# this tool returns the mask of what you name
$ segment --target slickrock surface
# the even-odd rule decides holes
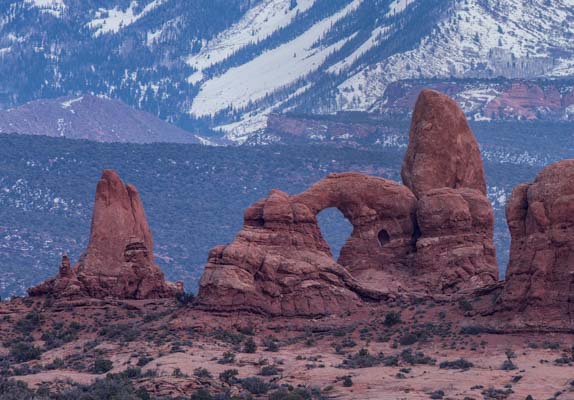
[[[137,189],[131,185],[125,185],[115,171],[105,169],[97,186],[88,247],[74,268],[70,268],[70,261],[64,256],[58,277],[49,280],[38,286],[29,290],[29,295],[51,295],[55,297],[78,297],[138,299],[157,298],[173,296],[182,289],[180,285],[167,283],[159,267],[154,264],[153,249],[153,239]]]
[[[486,191],[485,174],[478,144],[468,124],[466,117],[454,100],[439,92],[427,89],[422,91],[418,97],[412,119],[409,137],[409,144],[401,172],[403,183],[412,190],[415,195],[420,198],[424,193],[430,190],[444,187],[456,189],[461,188],[475,189],[485,195]]]
[[[533,183],[520,185],[515,188],[507,204],[507,219],[512,238],[510,256],[505,287],[498,305],[499,310],[511,311],[512,319],[516,325],[527,327],[536,325],[553,326],[574,329],[574,160],[565,160],[546,167],[536,178]]]

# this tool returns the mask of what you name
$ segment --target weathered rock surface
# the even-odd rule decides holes
[[[331,175],[302,194],[294,196],[275,190],[267,198],[256,203],[245,211],[244,226],[231,245],[213,248],[200,284],[198,304],[212,309],[227,310],[245,309],[275,315],[315,315],[355,310],[362,298],[383,298],[387,296],[385,282],[381,282],[381,287],[361,285],[347,269],[333,260],[329,247],[322,237],[316,217],[319,212],[328,207],[338,207],[356,228],[343,250],[341,258],[353,260],[350,270],[375,267],[386,252],[401,258],[397,263],[405,262],[399,255],[407,252],[413,228],[415,198],[407,189],[391,181],[354,173]],[[393,236],[389,250],[383,249],[378,238],[379,232],[386,228]],[[351,256],[356,247],[357,256]],[[396,261],[388,257],[390,263]],[[389,216],[394,213],[394,220]]]
[[[471,189],[459,189],[444,188],[429,190],[417,203],[417,219],[420,235],[416,242],[415,263],[418,275],[423,276],[432,293],[453,293],[461,290],[478,288],[498,282],[498,269],[493,238],[494,214],[492,207],[488,200],[481,192]]]
[[[462,111],[449,97],[434,91],[424,90],[419,97],[413,117],[409,145],[401,174],[406,186],[387,180],[354,173],[334,174],[293,197],[276,190],[246,211],[244,227],[231,245],[217,247],[212,251],[200,284],[199,303],[206,307],[221,310],[249,309],[276,315],[308,315],[344,311],[355,308],[363,297],[378,298],[403,294],[418,295],[446,295],[468,289],[475,289],[498,282],[498,272],[493,241],[494,212],[486,196],[486,183],[478,145]],[[332,207],[338,208],[353,226],[353,232],[343,247],[338,262],[333,260],[328,246],[321,235],[316,216],[323,210]]]
[[[105,170],[97,186],[88,247],[74,268],[70,268],[69,259],[64,255],[58,276],[28,291],[30,295],[51,295],[57,297],[81,297],[133,299],[159,298],[173,296],[181,290],[181,286],[167,283],[159,267],[154,264],[153,249],[153,240],[138,191],[133,185],[124,185],[115,171]]]
[[[205,308],[220,310],[248,310],[283,316],[325,314],[353,310],[365,299],[380,299],[405,294],[448,294],[462,289],[479,287],[497,281],[497,270],[492,241],[493,212],[488,202],[481,193],[470,189],[441,189],[418,201],[408,188],[392,181],[355,173],[332,174],[299,195],[290,196],[277,190],[245,211],[244,228],[231,244],[213,249],[200,284],[198,303]],[[338,262],[333,260],[328,244],[323,239],[316,218],[321,211],[333,207],[338,208],[353,226],[353,232],[343,247]],[[419,232],[417,218],[421,218],[422,228]]]
[[[486,191],[485,175],[479,147],[463,112],[452,99],[441,93],[428,89],[422,91],[419,96],[413,113],[408,147],[401,172],[403,182],[419,198],[431,189],[450,188],[456,189],[461,188],[475,189],[485,195]]]
[[[515,188],[506,206],[507,219],[512,238],[510,256],[504,290],[497,304],[497,311],[510,311],[515,324],[524,327],[538,325],[546,327],[553,325],[574,328],[574,160],[565,160],[546,167],[536,178],[532,184],[522,184]]]

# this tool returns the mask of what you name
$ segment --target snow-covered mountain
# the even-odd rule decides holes
[[[133,106],[151,112],[184,128],[218,127],[226,132],[229,139],[241,142],[266,125],[266,116],[273,112],[331,113],[338,111],[359,111],[380,110],[388,87],[401,80],[426,79],[490,80],[498,77],[528,79],[537,78],[550,79],[574,76],[574,0],[153,0],[6,0],[0,6],[0,102],[8,108],[33,99],[90,92],[120,99]],[[465,91],[484,100],[485,93],[471,88]]]

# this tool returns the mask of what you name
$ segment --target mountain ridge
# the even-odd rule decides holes
[[[265,127],[267,115],[272,112],[329,113],[340,111],[378,111],[389,87],[406,79],[547,79],[570,77],[574,75],[574,23],[574,0],[555,0],[550,8],[544,0],[455,0],[260,0],[198,1],[195,7],[187,7],[179,0],[106,0],[101,2],[66,0],[11,2],[1,4],[0,37],[1,76],[10,77],[0,80],[0,102],[4,108],[19,105],[31,100],[90,92],[118,99],[193,132],[208,128],[222,129],[228,139],[241,143]],[[481,92],[474,91],[472,100],[480,100]]]

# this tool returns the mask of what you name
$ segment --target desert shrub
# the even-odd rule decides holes
[[[297,388],[293,388],[282,388],[274,392],[269,395],[269,400],[301,400],[322,399],[321,394],[319,389]]]
[[[257,346],[254,339],[251,336],[244,341],[243,348],[243,352],[246,353],[255,353],[257,349]]]
[[[400,355],[401,359],[405,362],[411,365],[434,365],[437,361],[421,352],[414,352],[409,348],[402,351]]]
[[[91,385],[84,386],[78,385],[62,394],[58,400],[74,400],[78,399],[95,400],[110,400],[114,399],[129,400],[150,400],[149,394],[143,389],[137,390],[133,387],[130,381],[118,375],[108,375],[106,378],[96,381]]]
[[[266,382],[258,377],[249,377],[241,380],[241,386],[246,390],[255,395],[259,395],[266,394],[272,387],[272,385]]]
[[[222,356],[218,361],[219,364],[231,364],[235,362],[235,353],[230,351],[226,351],[228,352],[224,352]]]
[[[107,359],[96,359],[94,362],[93,368],[93,372],[96,374],[103,374],[108,372],[113,368],[113,364],[111,360]]]
[[[142,375],[142,371],[140,368],[134,367],[130,367],[132,368],[128,368],[120,374],[122,376],[128,379],[136,379],[141,377]]]
[[[238,331],[239,332],[244,335],[253,336],[255,333],[255,328],[253,324],[249,323],[248,325],[238,327],[237,329]]]
[[[279,351],[279,346],[278,339],[272,336],[269,336],[263,339],[263,345],[265,346],[265,350],[271,352],[275,352]]]
[[[114,340],[119,341],[130,342],[136,340],[139,336],[140,332],[131,326],[126,324],[119,324],[115,325],[109,325],[104,327],[100,330],[98,334],[103,337],[109,340],[114,341]]]
[[[452,361],[445,361],[440,363],[439,366],[442,369],[458,369],[467,370],[475,366],[474,365],[473,363],[468,361],[463,358],[460,358],[460,359]]]
[[[225,330],[221,328],[217,328],[217,329],[213,331],[211,335],[216,339],[233,345],[238,345],[242,343],[245,338],[243,334]]]
[[[194,376],[198,377],[199,378],[211,378],[212,376],[210,372],[205,368],[201,368],[201,367],[194,370]]]
[[[444,391],[440,390],[439,390],[432,392],[430,395],[430,399],[437,400],[443,399],[445,394]]]
[[[513,393],[514,393],[512,389],[508,389],[504,390],[500,389],[490,388],[489,389],[483,390],[482,393],[484,397],[485,400],[503,400],[507,398]]]
[[[358,352],[354,354],[348,356],[339,367],[348,369],[365,368],[371,367],[382,364],[386,366],[393,366],[398,365],[398,356],[384,356],[383,352],[375,356],[369,353],[367,349],[363,348]]]
[[[278,375],[279,373],[279,371],[277,367],[273,366],[265,366],[261,369],[260,374],[260,375],[265,376],[271,376]]]
[[[353,382],[351,376],[345,376],[343,379],[343,386],[346,387],[351,387],[353,386]]]
[[[63,324],[55,324],[52,330],[44,333],[41,338],[45,343],[45,347],[48,349],[52,349],[63,346],[65,344],[73,341],[78,338],[78,333],[82,326],[74,322],[67,328],[69,329],[64,329]]]
[[[542,343],[542,348],[545,349],[557,350],[560,349],[560,344],[556,342],[550,342],[546,341]]]
[[[390,327],[401,323],[401,314],[397,312],[390,312],[385,315],[385,318],[383,323],[385,326]]]
[[[458,303],[459,308],[463,311],[466,312],[472,311],[473,309],[473,305],[469,301],[465,299],[461,299]]]
[[[209,392],[209,391],[203,388],[196,390],[192,395],[191,394],[190,400],[213,400],[214,398]]]
[[[38,311],[34,310],[29,313],[23,318],[18,321],[15,326],[15,329],[20,332],[25,334],[29,334],[36,330],[37,328],[41,326],[43,319],[42,315]]]
[[[142,367],[153,361],[154,358],[153,357],[143,356],[141,358],[140,356],[136,365],[139,367]]]
[[[518,368],[511,360],[505,360],[502,365],[501,368],[501,369],[506,371],[515,370]]]
[[[466,327],[461,327],[460,332],[460,334],[467,335],[479,335],[487,332],[488,330],[485,328],[478,326],[464,326]]]
[[[573,359],[569,357],[563,356],[564,357],[557,358],[554,362],[555,365],[567,365],[572,364],[573,360]]]
[[[48,400],[48,397],[43,396],[39,396],[32,390],[28,387],[26,383],[19,381],[0,378],[0,400]]]
[[[49,364],[45,365],[45,368],[49,370],[60,369],[64,367],[65,365],[65,361],[60,358],[56,358]]]
[[[237,369],[228,369],[219,374],[220,381],[230,384],[234,383],[237,381],[237,377],[239,373]]]
[[[195,301],[195,297],[193,293],[179,292],[176,295],[176,300],[178,304],[178,305],[183,306],[191,305]]]
[[[357,344],[352,338],[348,337],[346,337],[342,342],[341,340],[340,346],[344,348],[351,348],[357,346]]]
[[[25,362],[37,359],[39,359],[42,353],[41,349],[27,342],[18,341],[18,342],[12,344],[10,348],[10,354],[13,359],[17,362]]]

